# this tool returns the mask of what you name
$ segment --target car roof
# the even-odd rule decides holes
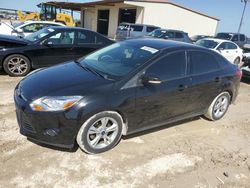
[[[220,34],[218,33],[223,34],[230,34],[235,35],[236,34],[245,35],[241,33],[229,32],[219,32],[216,34]]]
[[[51,28],[57,30],[63,29],[64,30],[80,30],[91,31],[91,30],[79,27],[75,27],[65,26],[51,26],[49,27],[45,27],[47,28]],[[93,30],[92,32],[94,32]]]
[[[229,40],[222,39],[214,38],[204,38],[200,40],[211,40],[219,43],[226,42],[235,43]]]
[[[160,28],[156,30],[160,30],[172,32],[178,32],[187,33],[181,30],[169,29],[163,29]]]
[[[131,23],[123,22],[118,25],[124,24],[131,25],[145,26],[156,27],[160,28],[160,27],[153,25],[145,24],[141,24]]]
[[[27,20],[29,21],[25,21],[24,24],[31,23],[40,23],[51,24],[55,24],[63,26],[64,24],[59,22],[47,21],[37,21]]]
[[[159,50],[163,50],[171,48],[178,48],[201,49],[205,49],[196,45],[183,42],[174,41],[170,40],[161,39],[153,38],[139,38],[137,39],[130,39],[123,42],[125,42],[131,44],[143,46],[154,48]]]

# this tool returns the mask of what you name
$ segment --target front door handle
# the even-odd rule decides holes
[[[179,85],[178,89],[179,91],[183,91],[183,90],[188,88],[188,86],[186,85],[180,84],[182,85]]]

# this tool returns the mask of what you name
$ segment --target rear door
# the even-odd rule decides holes
[[[221,82],[222,81],[219,63],[218,64],[217,60],[212,53],[201,51],[195,50],[193,50],[188,52],[189,66],[189,71],[188,71],[192,81],[192,84],[189,89],[189,93],[191,97],[189,99],[189,105],[186,106],[188,112],[193,112],[202,113],[208,106],[211,102],[214,97],[217,96],[220,90]]]
[[[110,40],[97,33],[90,31],[84,30],[82,30],[77,31],[76,45],[74,49],[74,58],[77,59],[90,53],[94,51],[104,47],[112,43]]]

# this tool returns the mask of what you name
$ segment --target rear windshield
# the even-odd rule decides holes
[[[118,26],[118,30],[123,31],[129,31],[127,30],[141,32],[143,30],[143,26],[141,25],[133,25],[125,24],[121,24]]]
[[[202,39],[200,40],[199,40],[194,44],[196,44],[203,47],[211,49],[214,49],[218,44],[219,43],[212,40],[208,40]]]

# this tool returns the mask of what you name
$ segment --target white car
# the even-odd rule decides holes
[[[233,42],[226,40],[211,38],[207,38],[199,40],[195,43],[195,44],[211,49],[219,53],[223,56],[229,61],[234,64],[241,66],[242,62],[243,55],[243,51],[238,45]]]
[[[15,23],[11,24],[6,22],[0,23],[0,34],[7,35],[11,35],[20,36],[24,37],[29,35],[45,27],[54,26],[65,26],[64,24],[56,22],[48,21],[26,21],[24,22]]]

